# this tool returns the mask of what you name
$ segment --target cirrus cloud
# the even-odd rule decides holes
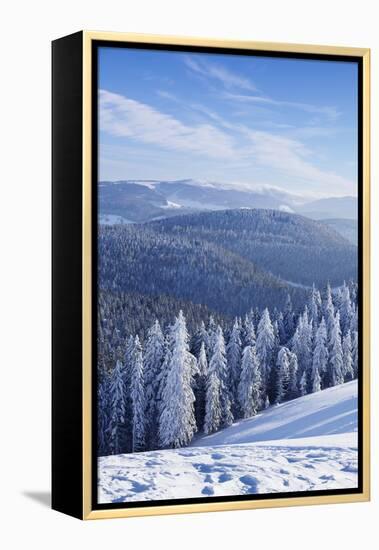
[[[104,90],[99,91],[99,107],[100,129],[115,136],[129,138],[179,151],[190,152],[214,158],[234,157],[233,140],[226,134],[211,124],[187,125],[170,115],[161,112],[141,102]]]
[[[189,124],[146,104],[106,90],[99,90],[99,109],[100,131],[118,138],[123,138],[157,147],[164,151],[184,153],[195,160],[200,157],[209,159],[209,164],[216,166],[227,163],[229,173],[243,166],[252,170],[258,167],[267,168],[271,178],[275,177],[280,181],[284,176],[298,188],[310,193],[327,194],[332,186],[335,195],[351,194],[356,184],[332,171],[320,169],[312,160],[314,156],[312,151],[303,144],[300,140],[226,121],[220,116],[207,109],[200,109],[200,105],[194,105],[195,110],[204,112],[213,123],[206,121],[199,124]]]

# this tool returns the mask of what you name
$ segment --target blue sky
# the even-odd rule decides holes
[[[228,55],[201,54],[120,48],[99,48],[99,132],[100,136],[99,175],[100,180],[141,179],[158,179],[169,180],[190,178],[243,188],[278,187],[289,192],[312,197],[357,195],[357,66],[353,63]]]

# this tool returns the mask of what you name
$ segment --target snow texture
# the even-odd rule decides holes
[[[352,381],[269,408],[252,418],[240,421],[217,433],[196,438],[190,447],[111,456],[99,458],[98,466],[99,482],[99,502],[104,503],[252,494],[356,488],[358,483],[357,444],[357,381]]]

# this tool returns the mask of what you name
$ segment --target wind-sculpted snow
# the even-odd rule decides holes
[[[311,394],[274,406],[252,418],[239,421],[228,428],[214,434],[197,438],[193,443],[194,446],[209,446],[231,444],[238,444],[262,441],[325,436],[334,434],[357,433],[357,380],[324,390],[315,394]]]
[[[256,417],[238,423],[212,436],[201,437],[190,447],[174,450],[164,450],[104,457],[99,459],[99,502],[104,503],[238,495],[261,494],[356,488],[358,483],[357,444],[357,383],[355,381],[297,399],[289,403],[273,407]]]
[[[257,446],[253,444],[195,448],[112,456],[99,458],[99,503],[200,497],[322,490],[357,487],[357,453],[354,447],[339,448],[307,444],[296,447],[296,440],[292,440],[292,445],[276,444]]]

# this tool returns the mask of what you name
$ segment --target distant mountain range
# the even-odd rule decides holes
[[[188,179],[172,181],[148,180],[128,180],[113,182],[99,182],[99,200],[100,222],[104,224],[125,223],[137,223],[168,218],[182,214],[187,214],[202,211],[207,211],[231,209],[272,209],[288,212],[298,213],[313,219],[340,219],[357,220],[357,199],[353,197],[334,197],[311,201],[273,187],[265,187],[255,190],[251,190],[236,186],[235,188],[217,183],[203,182]]]
[[[356,219],[339,219],[325,219],[320,221],[332,228],[345,238],[351,243],[357,245],[358,243],[358,223]]]

